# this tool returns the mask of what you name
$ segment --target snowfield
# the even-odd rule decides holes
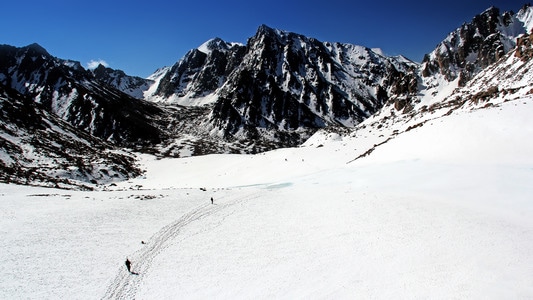
[[[217,298],[225,299],[364,298],[436,298],[533,299],[533,98],[524,98],[483,109],[462,111],[427,122],[422,126],[401,134],[375,149],[369,156],[353,160],[379,141],[379,132],[348,137],[319,134],[303,147],[278,150],[256,155],[214,155],[177,159],[159,159],[149,156],[139,156],[147,173],[142,177],[90,192],[0,185],[0,265],[3,271],[0,287],[0,299],[194,299]],[[128,274],[124,263],[127,257],[132,261],[135,275]]]

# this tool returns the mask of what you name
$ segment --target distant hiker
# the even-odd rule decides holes
[[[131,262],[127,257],[125,264],[127,268],[128,272],[132,273],[131,270]]]
[[[212,196],[211,199],[212,204],[214,204],[214,201]]]

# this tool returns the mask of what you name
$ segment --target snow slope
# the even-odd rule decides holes
[[[527,97],[482,109],[455,112],[398,135],[363,158],[353,160],[380,141],[379,134],[361,131],[354,137],[345,137],[334,133],[318,135],[304,147],[277,150],[257,155],[215,155],[177,159],[158,159],[148,156],[141,157],[146,173],[144,177],[110,186],[100,191],[84,192],[0,185],[0,264],[4,272],[0,285],[0,298],[70,298],[83,299],[268,298],[501,298],[524,299],[533,297],[533,201],[533,143],[530,138],[533,126],[533,99]],[[124,265],[128,256],[137,275],[128,274]]]

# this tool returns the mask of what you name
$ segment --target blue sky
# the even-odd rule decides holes
[[[371,47],[380,47],[388,55],[402,54],[415,61],[419,61],[453,30],[490,6],[495,6],[504,11],[510,10],[517,11],[528,1],[504,0],[485,1],[477,0],[452,0],[431,2],[406,0],[359,1],[337,0],[317,0],[223,1],[204,0],[174,1],[102,0],[84,1],[61,0],[43,1],[28,0],[24,1],[6,0],[2,5],[0,44],[23,46],[36,42],[43,46],[55,57],[80,61],[85,67],[91,61],[103,60],[112,68],[120,69],[131,75],[146,77],[158,68],[174,64],[189,50],[197,47],[210,38],[219,37],[229,42],[244,42],[253,35],[262,23],[274,28],[303,34],[324,41],[349,43]]]

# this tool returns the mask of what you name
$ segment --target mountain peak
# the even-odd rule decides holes
[[[25,47],[23,47],[37,54],[50,55],[45,48],[40,45],[37,43],[33,43],[29,45]]]
[[[107,76],[111,75],[112,74],[115,76],[113,77],[122,76],[120,77],[128,76],[122,70],[118,70],[112,69],[103,65],[104,64],[99,64],[96,68],[92,70],[92,72],[96,77],[100,79],[107,74]]]
[[[218,37],[213,38],[207,41],[197,48],[197,50],[206,54],[210,54],[212,51],[216,50],[224,52],[228,51],[233,47],[236,45],[242,45],[238,43],[229,43],[225,41]]]
[[[95,71],[102,71],[107,69],[104,65],[100,63],[94,70]]]
[[[263,24],[261,25],[260,25],[257,31],[256,36],[266,35],[269,36],[279,36],[284,32],[270,27],[264,24]]]
[[[494,6],[491,6],[488,8],[482,13],[480,14],[499,14],[499,8],[498,8]]]
[[[274,29],[270,27],[265,24],[261,24],[258,28],[257,32],[267,32],[274,31]]]
[[[220,38],[216,37],[207,41],[197,48],[197,50],[206,54],[210,54],[213,50],[220,49],[225,50],[229,49],[227,43]]]
[[[382,56],[386,56],[384,52],[381,48],[371,48],[372,51]]]

